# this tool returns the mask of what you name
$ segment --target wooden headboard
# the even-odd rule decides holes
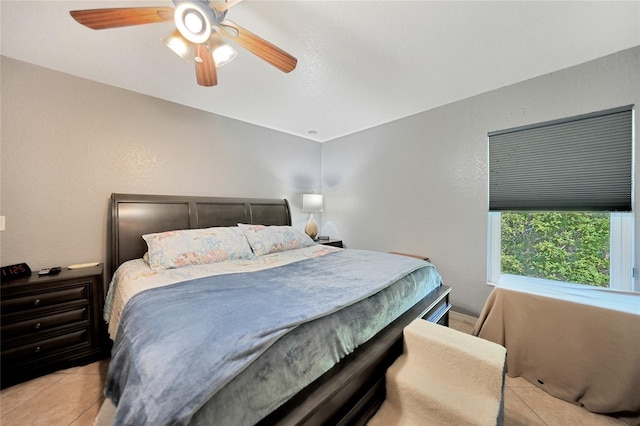
[[[162,232],[173,230],[205,228],[217,226],[235,226],[240,223],[271,225],[291,225],[291,215],[289,205],[286,199],[231,198],[211,197],[152,195],[124,194],[112,193],[110,201],[111,213],[109,223],[110,236],[107,241],[111,246],[107,251],[111,257],[108,261],[111,274],[125,261],[142,257],[147,250],[146,242],[141,238],[143,234]]]

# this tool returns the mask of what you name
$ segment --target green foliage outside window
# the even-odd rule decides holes
[[[610,223],[609,213],[559,212],[502,212],[501,217],[501,273],[520,275],[605,287],[609,287]]]

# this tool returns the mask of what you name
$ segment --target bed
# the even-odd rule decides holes
[[[292,232],[290,208],[287,200],[150,195],[111,194],[109,269],[113,278],[106,310],[114,346],[105,393],[118,404],[115,414],[104,407],[96,423],[108,424],[115,417],[117,423],[154,423],[168,421],[177,424],[206,424],[215,419],[217,424],[364,424],[384,399],[384,372],[402,351],[402,329],[417,317],[448,326],[449,292],[432,264],[408,257],[312,244],[292,249],[260,252],[263,241],[248,232]],[[254,257],[202,264],[144,273],[158,258],[142,235],[166,235],[169,230],[206,230],[214,227],[244,230]],[[233,343],[221,362],[217,354],[224,341],[245,342],[246,327],[268,327],[254,332],[246,347]],[[266,303],[275,306],[286,303],[287,309],[269,313],[271,307],[253,304],[272,296],[280,303]],[[116,289],[126,287],[146,283],[119,303]],[[165,338],[159,334],[174,328],[179,331],[180,347],[174,334]],[[250,287],[252,296],[241,295],[239,287]],[[171,368],[159,369],[160,359],[166,359]],[[307,303],[317,292],[322,300]],[[193,341],[183,342],[183,335],[193,336]],[[179,353],[185,366],[174,361]],[[355,263],[365,265],[356,274]],[[299,305],[304,319],[292,307]],[[339,283],[346,276],[349,286]],[[248,264],[251,272],[240,272]],[[148,358],[154,346],[158,352]],[[328,290],[332,297],[321,296]]]

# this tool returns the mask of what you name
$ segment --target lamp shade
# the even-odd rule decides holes
[[[193,55],[193,49],[191,43],[181,35],[181,34],[177,28],[174,32],[165,37],[161,39],[170,49],[182,58],[189,63]]]
[[[323,194],[302,194],[302,211],[305,212],[315,213],[316,212],[323,212]]]
[[[219,32],[214,32],[211,36],[208,42],[211,49],[216,67],[221,67],[226,64],[232,61],[236,57],[238,53],[233,47],[226,43],[218,33]]]

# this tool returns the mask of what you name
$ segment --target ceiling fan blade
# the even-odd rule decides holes
[[[281,49],[269,42],[234,23],[228,20],[223,20],[217,24],[222,28],[221,34],[231,40],[239,44],[243,47],[285,73],[292,71],[297,66],[297,59]]]
[[[99,9],[70,11],[71,16],[79,23],[93,29],[105,29],[128,26],[161,22],[173,20],[173,8],[167,7],[147,7],[145,8],[121,8]]]
[[[223,12],[229,9],[235,5],[241,2],[243,0],[217,0],[213,6],[218,12]]]
[[[195,44],[195,54],[194,59],[196,70],[196,78],[198,85],[209,87],[217,85],[217,72],[213,57],[207,45],[199,44]]]

